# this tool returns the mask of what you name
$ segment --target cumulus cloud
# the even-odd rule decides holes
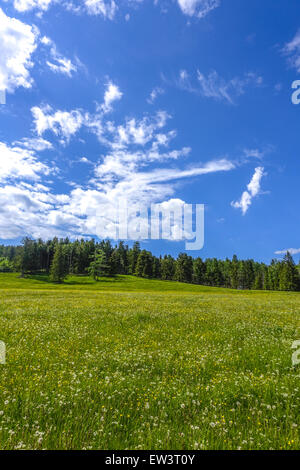
[[[29,184],[23,182],[17,183],[15,181],[13,185],[7,184],[0,187],[0,237],[3,239],[10,239],[18,237],[22,237],[26,234],[36,238],[40,237],[46,239],[56,235],[62,237],[68,233],[69,227],[76,223],[76,218],[69,214],[64,214],[64,218],[61,217],[59,210],[62,204],[66,203],[69,198],[64,195],[56,195],[49,193],[49,188],[37,183]]]
[[[51,172],[48,166],[40,162],[33,151],[16,146],[11,147],[0,141],[0,182],[3,182],[12,178],[15,179],[20,179],[39,180],[42,175],[47,175]]]
[[[110,82],[106,85],[106,89],[104,95],[104,102],[101,107],[102,111],[106,113],[112,110],[112,103],[121,99],[123,95],[124,94],[120,91],[119,87],[111,82]]]
[[[252,199],[257,196],[260,192],[260,186],[262,177],[265,175],[263,167],[256,167],[254,173],[250,182],[247,187],[247,191],[244,191],[239,201],[233,202],[231,203],[232,207],[241,209],[243,215],[245,215],[252,203]]]
[[[29,10],[38,9],[44,11],[48,10],[49,7],[51,3],[55,3],[53,2],[57,0],[14,0],[14,7],[17,11],[22,12],[31,11]]]
[[[118,135],[118,131],[112,122],[107,121],[105,130],[102,121],[105,114],[112,110],[112,104],[116,101],[120,100],[123,94],[115,84],[110,81],[106,87],[102,104],[97,104],[97,108],[95,113],[84,112],[79,109],[74,109],[69,111],[63,110],[54,110],[50,105],[35,106],[31,108],[35,130],[38,135],[42,136],[45,132],[50,131],[57,136],[62,144],[67,144],[74,135],[83,127],[96,135],[102,143],[109,144],[112,138],[109,135],[110,141],[105,138],[103,134],[114,134],[117,142],[123,139]],[[136,129],[137,134],[140,132]],[[131,132],[134,132],[133,127]]]
[[[32,56],[37,46],[37,41],[38,33],[37,29],[14,18],[8,17],[0,7],[0,41],[1,45],[0,62],[0,90],[5,90],[12,93],[18,87],[30,88],[32,85],[32,79],[30,75],[30,69],[33,65],[32,60]]]
[[[5,158],[1,161],[0,208],[0,238],[9,238],[26,235],[37,237],[64,236],[74,237],[93,236],[114,238],[116,234],[116,226],[115,211],[117,202],[127,200],[133,219],[135,203],[148,207],[153,203],[173,201],[176,188],[179,182],[192,177],[234,170],[235,164],[225,159],[209,161],[185,168],[180,167],[178,163],[181,158],[187,158],[191,151],[189,147],[177,149],[170,146],[177,134],[174,129],[165,129],[171,116],[162,110],[151,116],[147,115],[141,118],[129,118],[119,124],[105,120],[105,113],[103,114],[101,141],[108,150],[94,163],[85,156],[76,161],[90,165],[86,186],[71,184],[72,190],[64,194],[55,194],[53,190],[42,185],[42,177],[56,171],[51,169],[37,157],[37,152],[49,148],[50,143],[41,136],[47,131],[51,131],[66,143],[83,126],[94,133],[95,129],[89,127],[92,118],[96,118],[82,111],[76,110],[68,112],[54,110],[49,107],[36,107],[32,109],[36,130],[39,137],[22,139],[10,147],[4,144],[0,151]],[[170,166],[169,162],[176,163],[176,167]],[[171,236],[176,238],[176,229]],[[8,196],[11,203],[7,203]]]
[[[109,1],[99,0],[84,0],[85,6],[88,13],[88,14],[95,15],[102,15],[102,16],[111,20],[113,19],[118,8],[114,0]]]
[[[59,110],[54,112],[50,106],[40,107],[36,106],[31,109],[34,120],[35,129],[38,135],[41,136],[47,131],[51,131],[60,138],[62,144],[68,143],[73,135],[76,134],[83,124],[84,118],[80,110],[64,111]]]
[[[183,13],[188,16],[195,16],[199,18],[204,18],[208,13],[220,6],[220,0],[178,0],[178,4]]]

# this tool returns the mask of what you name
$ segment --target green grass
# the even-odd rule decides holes
[[[291,365],[292,342],[300,338],[300,295],[296,293],[244,292],[188,285],[171,282],[151,281],[122,276],[96,283],[85,277],[71,277],[62,285],[52,285],[44,275],[22,280],[15,274],[0,274],[0,339],[7,344],[7,364],[0,366],[0,449],[300,449],[300,369]]]

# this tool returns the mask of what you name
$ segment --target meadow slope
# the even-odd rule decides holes
[[[174,282],[150,281],[127,276],[119,276],[96,283],[85,277],[71,277],[62,285],[52,285],[44,275],[20,280],[16,274],[0,274],[0,339],[6,343],[7,363],[0,366],[0,449],[300,449],[300,367],[291,366],[292,342],[300,339],[300,293],[245,292],[189,285]]]

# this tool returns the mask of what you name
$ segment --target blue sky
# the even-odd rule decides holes
[[[83,0],[79,1],[31,0],[1,0],[0,5],[0,91],[6,95],[6,104],[0,104],[0,243],[18,242],[24,235],[46,238],[54,236],[86,237],[98,235],[102,221],[109,224],[112,202],[125,197],[131,202],[175,204],[183,202],[205,204],[205,246],[200,252],[190,252],[194,256],[226,258],[236,253],[239,257],[268,261],[291,247],[297,260],[300,252],[299,227],[299,151],[300,107],[291,102],[293,80],[300,79],[300,6],[298,0],[223,0],[125,1]],[[177,253],[184,250],[183,241],[146,241],[142,245],[156,253]]]

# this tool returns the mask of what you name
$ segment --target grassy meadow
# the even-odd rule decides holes
[[[6,365],[0,365],[0,449],[300,449],[300,366],[292,367],[292,341],[300,339],[300,293],[244,292],[120,276],[95,282],[85,277],[69,277],[63,285],[52,285],[44,275],[20,280],[16,274],[0,274],[0,339],[6,343],[7,353]]]

